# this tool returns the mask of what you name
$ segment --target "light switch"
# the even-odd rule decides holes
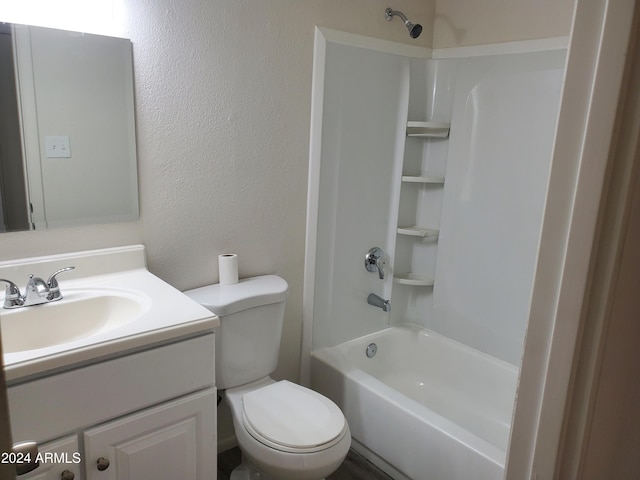
[[[45,136],[46,154],[47,158],[71,158],[70,139],[68,135],[56,135],[54,136]]]

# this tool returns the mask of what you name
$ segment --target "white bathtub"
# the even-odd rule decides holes
[[[311,387],[335,401],[344,410],[354,439],[365,447],[369,456],[371,452],[382,460],[381,464],[391,467],[412,480],[500,480],[503,476],[517,377],[516,367],[429,331],[404,326],[390,328],[337,346],[314,350],[311,361]],[[367,358],[366,349],[371,342],[377,344],[377,354],[372,358]]]

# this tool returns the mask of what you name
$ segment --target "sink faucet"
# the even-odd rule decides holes
[[[56,301],[62,299],[62,296],[57,279],[57,274],[72,270],[76,267],[70,266],[58,270],[49,276],[47,282],[41,278],[30,275],[26,286],[24,295],[22,295],[18,286],[10,280],[4,279],[0,279],[0,281],[7,283],[5,294],[4,308],[8,309],[31,306]]]
[[[391,310],[390,300],[385,300],[377,295],[372,293],[367,298],[367,303],[382,309],[385,312],[390,312]]]

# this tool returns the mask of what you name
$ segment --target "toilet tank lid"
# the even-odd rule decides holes
[[[277,275],[265,275],[241,279],[237,284],[228,285],[214,284],[183,292],[197,302],[206,307],[218,316],[224,316],[252,308],[285,301],[287,297],[288,285],[286,281]]]

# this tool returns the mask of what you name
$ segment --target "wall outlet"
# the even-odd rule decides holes
[[[70,139],[68,135],[56,135],[54,136],[45,136],[45,140],[46,154],[47,158],[71,158]]]

